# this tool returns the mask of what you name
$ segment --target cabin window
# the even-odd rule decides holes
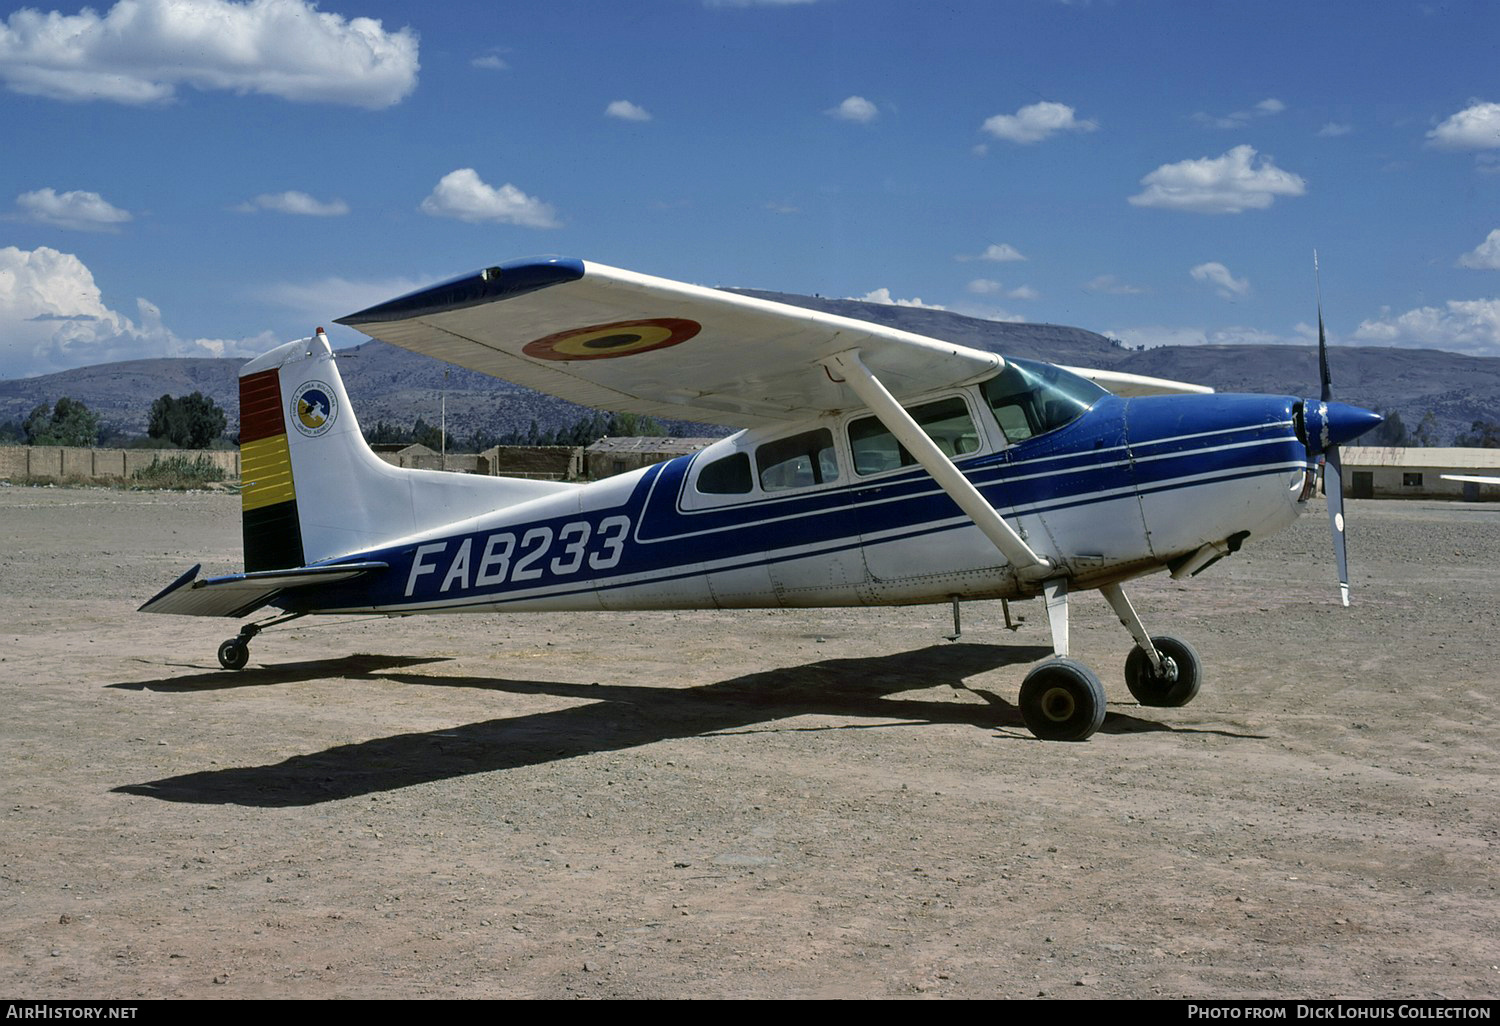
[[[1004,371],[980,385],[981,389],[1008,441],[1015,443],[1063,426],[1075,420],[1108,393],[1087,379],[1052,365],[1026,360],[1008,359]]]
[[[839,476],[837,460],[831,431],[823,428],[768,442],[756,449],[756,461],[761,489],[768,492],[809,486],[837,480]]]
[[[746,494],[752,491],[752,479],[748,455],[744,453],[735,453],[719,459],[703,467],[698,476],[696,485],[698,492],[706,494]]]
[[[977,451],[980,446],[979,437],[966,403],[958,396],[910,408],[908,413],[946,456],[953,458]],[[852,421],[848,431],[856,472],[866,475],[915,464],[915,460],[875,416]]]

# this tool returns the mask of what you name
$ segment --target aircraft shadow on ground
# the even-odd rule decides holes
[[[200,692],[297,683],[326,678],[343,679],[374,679],[391,670],[446,661],[451,657],[414,657],[356,654],[345,657],[303,661],[256,667],[232,672],[217,668],[198,673],[146,681],[116,683],[105,686],[112,689],[176,693]]]
[[[117,787],[114,791],[178,802],[273,807],[307,806],[440,780],[561,760],[594,753],[627,749],[663,740],[753,730],[756,725],[807,714],[902,721],[825,728],[787,727],[778,729],[865,729],[946,723],[988,728],[1025,726],[1017,708],[992,693],[965,685],[967,678],[1008,665],[1030,663],[1049,654],[1051,648],[951,644],[880,657],[837,659],[764,671],[689,689],[439,676],[384,671],[379,677],[415,686],[460,687],[591,700],[585,705],[425,732],[390,736],[291,757],[277,764],[197,772]],[[981,695],[985,704],[890,696],[944,685]],[[346,667],[350,659],[291,664],[280,678],[275,667],[260,671],[271,684],[310,678],[310,667]],[[1107,715],[1104,732],[1127,733],[1174,728],[1119,713]],[[380,663],[383,657],[350,657]],[[392,659],[397,664],[430,661]]]

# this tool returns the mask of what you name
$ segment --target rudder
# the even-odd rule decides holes
[[[242,526],[245,567],[247,572],[304,566],[302,542],[286,424],[283,414],[279,367],[240,376],[240,419]]]

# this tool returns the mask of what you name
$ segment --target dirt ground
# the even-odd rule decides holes
[[[1497,894],[1500,505],[1351,502],[1354,607],[1339,609],[1322,510],[1184,584],[1153,577],[1132,592],[1149,627],[1191,638],[1209,667],[1204,693],[1183,710],[1139,708],[1120,680],[1130,641],[1095,594],[1075,602],[1073,652],[1099,669],[1111,702],[1103,730],[1084,745],[1033,741],[1013,705],[1022,675],[1050,644],[1040,603],[1014,606],[1028,621],[1009,634],[997,602],[966,605],[963,639],[949,644],[946,608],[306,620],[255,639],[248,671],[220,672],[214,656],[232,621],[135,614],[134,608],[197,560],[216,573],[239,566],[239,514],[234,496],[0,487],[0,993],[21,998],[298,997],[1493,997],[1500,993],[1500,898]]]

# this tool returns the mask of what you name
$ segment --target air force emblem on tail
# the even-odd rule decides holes
[[[327,432],[336,421],[337,407],[334,390],[322,381],[308,381],[299,386],[294,392],[291,401],[291,423],[303,434],[310,437],[317,437]]]

